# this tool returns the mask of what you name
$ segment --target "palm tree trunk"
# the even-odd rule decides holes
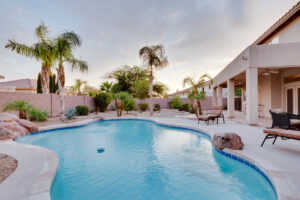
[[[201,104],[199,99],[197,99],[197,103],[198,111],[199,113],[197,114],[202,115],[202,111]]]
[[[153,75],[152,66],[150,66],[150,75],[149,79],[150,93],[149,105],[150,111],[150,115],[153,115]]]
[[[59,116],[62,121],[64,121],[65,118],[64,113],[64,84],[65,80],[64,77],[65,77],[64,73],[64,69],[60,67],[57,70],[58,79],[59,93]]]
[[[43,65],[42,68],[41,72],[41,76],[42,92],[45,94],[49,94],[49,80],[50,70],[49,66],[47,66]]]

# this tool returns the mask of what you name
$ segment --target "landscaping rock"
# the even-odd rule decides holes
[[[0,113],[0,140],[13,139],[33,131],[37,131],[38,129],[38,127],[30,121],[24,120],[19,119],[16,115],[9,113]]]
[[[26,128],[31,132],[38,131],[38,126],[33,123],[30,121],[22,119],[15,120],[18,122],[18,123]]]
[[[242,141],[240,136],[235,133],[224,133],[220,134],[215,134],[213,137],[213,145],[217,148],[221,150],[222,150],[225,148],[227,148],[235,150],[242,150],[244,146],[243,142]]]

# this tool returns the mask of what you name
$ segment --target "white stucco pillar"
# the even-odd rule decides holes
[[[223,90],[222,86],[218,86],[217,89],[218,89],[217,93],[218,91],[218,106],[223,106],[223,92],[222,88]]]
[[[217,87],[213,88],[213,93],[212,106],[217,106],[218,104],[217,90]]]
[[[247,68],[246,71],[246,116],[246,120],[248,124],[257,124],[258,120],[258,69],[256,68]]]
[[[234,81],[230,80],[227,80],[227,93],[228,91],[227,98],[227,103],[228,113],[228,117],[234,117],[235,104],[234,99]]]

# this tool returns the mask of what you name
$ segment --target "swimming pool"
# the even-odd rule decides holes
[[[60,159],[59,168],[51,188],[51,200],[100,199],[152,199],[206,199],[228,199],[232,200],[239,199],[276,199],[276,194],[267,180],[259,173],[250,167],[236,160],[231,159],[221,154],[214,149],[208,136],[194,131],[162,126],[149,121],[133,120],[110,120],[93,123],[82,127],[67,129],[60,129],[18,138],[17,142],[36,145],[48,148],[56,152]],[[98,151],[101,147],[103,151]]]

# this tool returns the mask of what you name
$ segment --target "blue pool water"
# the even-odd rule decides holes
[[[51,189],[51,200],[109,200],[131,200],[135,199],[156,200],[195,199],[212,200],[223,199],[228,200],[243,199],[248,200],[258,199],[269,200],[276,199],[276,195],[268,181],[260,174],[250,167],[240,162],[224,156],[213,149],[210,139],[206,136],[197,132],[162,126],[147,121],[131,120],[120,120],[116,121],[104,121],[77,128],[57,130],[18,138],[17,142],[42,146],[52,150],[58,154],[60,160],[58,170]],[[104,151],[98,152],[101,147]]]

